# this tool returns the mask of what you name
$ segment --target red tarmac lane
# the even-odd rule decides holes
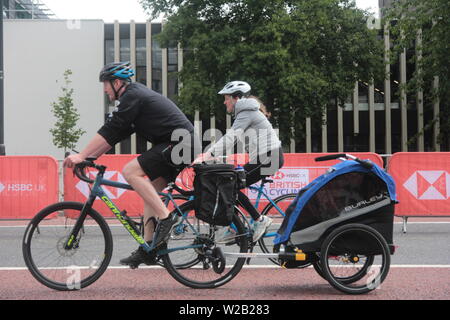
[[[387,278],[382,284],[380,288],[373,291],[368,294],[355,296],[343,294],[333,288],[311,268],[299,270],[293,269],[269,268],[244,268],[235,279],[220,288],[203,290],[188,288],[178,283],[162,268],[152,268],[132,270],[128,269],[108,269],[102,277],[92,285],[79,291],[67,292],[54,291],[38,283],[31,275],[28,270],[0,270],[0,300],[135,300],[291,300],[415,300],[419,299],[430,300],[447,300],[450,296],[450,266],[438,267],[398,267],[392,266]]]

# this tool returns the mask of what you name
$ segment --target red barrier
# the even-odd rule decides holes
[[[270,198],[274,198],[283,194],[296,193],[316,178],[326,172],[327,168],[341,161],[337,160],[333,160],[322,162],[316,162],[314,158],[336,153],[311,153],[305,154],[293,153],[291,154],[284,154],[284,165],[272,178],[275,182],[265,185],[266,192]],[[353,155],[361,159],[368,159],[383,168],[383,160],[378,154],[372,153],[350,153]],[[248,195],[251,200],[255,200],[257,195],[257,191],[249,190]]]
[[[38,211],[47,206],[58,201],[58,166],[57,162],[54,158],[45,156],[0,156],[0,219],[28,219],[33,217]]]
[[[143,201],[136,192],[107,186],[102,186],[106,193],[114,203],[122,210],[126,210],[129,216],[134,216],[142,214],[143,210]],[[86,202],[88,196],[90,192],[89,185],[73,175],[72,170],[66,168],[64,174],[64,197],[65,201],[71,201]],[[104,155],[95,162],[106,166],[107,170],[104,176],[105,179],[111,180],[123,183],[127,183],[121,173],[125,165],[138,156],[136,155]],[[112,217],[113,215],[109,208],[99,199],[97,198],[93,207],[104,216]],[[90,178],[95,179],[96,170],[92,170],[88,172]]]
[[[312,153],[310,154],[285,154],[285,165],[273,177],[274,182],[266,185],[265,189],[267,194],[270,198],[274,198],[283,194],[292,193],[296,193],[314,179],[325,172],[327,168],[340,161],[336,160],[324,162],[315,162],[314,159],[319,156],[328,155],[324,153]],[[109,187],[103,187],[108,195],[117,206],[122,210],[127,210],[127,213],[131,216],[141,215],[143,211],[143,201],[135,192]],[[116,181],[126,183],[121,173],[123,168],[126,164],[138,155],[104,155],[96,163],[105,165],[108,168],[104,178]],[[66,201],[74,201],[85,202],[90,191],[88,185],[74,177],[70,170],[66,170],[64,178],[64,192]],[[186,189],[190,189],[193,181],[193,169],[187,169],[177,178],[177,184]],[[354,155],[362,159],[369,159],[382,167],[383,161],[379,155],[372,153],[354,153]],[[95,209],[105,216],[112,216],[111,212],[101,201],[97,199],[94,205]],[[240,155],[234,155],[228,159],[233,163],[235,158],[237,163],[242,164],[246,163],[247,157]],[[251,201],[256,199],[256,191],[246,191]],[[261,204],[268,203],[263,198]],[[95,173],[91,173],[91,177],[95,178]]]
[[[437,152],[415,153],[400,152],[393,155],[389,162],[388,171],[392,176],[396,183],[397,196],[399,203],[396,207],[396,215],[405,217],[410,216],[450,216],[450,152]]]

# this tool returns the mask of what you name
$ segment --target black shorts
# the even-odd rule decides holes
[[[153,146],[152,148],[138,156],[137,161],[138,159],[139,164],[148,177],[152,181],[160,177],[164,178],[168,182],[174,182],[179,172],[187,165],[173,166],[163,154],[163,151],[167,149],[172,143],[162,143]]]
[[[258,159],[255,163],[248,163],[244,165],[244,169],[246,172],[246,185],[249,186],[261,180],[266,177],[273,175],[284,165],[284,157],[281,147],[277,152],[273,152],[273,156],[277,157],[277,163],[273,162],[272,157],[272,152],[269,152],[266,159],[262,160]],[[264,173],[262,172],[265,167]],[[274,167],[271,165],[274,164]]]

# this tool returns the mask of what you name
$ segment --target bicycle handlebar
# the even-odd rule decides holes
[[[331,154],[333,155],[328,155],[320,157],[315,158],[315,161],[319,162],[321,161],[325,161],[337,159],[342,157],[345,158],[346,158],[347,155],[345,154]]]
[[[98,165],[93,162],[93,161],[97,159],[93,158],[88,158],[88,159],[76,165],[75,166],[73,170],[74,174],[81,180],[90,184],[94,182],[94,180],[90,179],[87,177],[84,169],[87,167],[94,168],[100,171],[100,172],[104,172],[106,169],[106,167],[102,165]]]

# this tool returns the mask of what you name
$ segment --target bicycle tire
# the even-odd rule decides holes
[[[258,241],[258,243],[263,253],[273,253],[273,243],[269,243],[274,241],[272,237],[267,237],[266,238],[264,234]],[[285,218],[274,206],[270,201],[264,208],[261,212],[261,215],[269,215],[275,218]],[[272,200],[276,204],[286,200],[287,199],[292,200],[284,206],[283,204],[281,209],[285,212],[287,208],[288,204],[292,203],[298,194],[295,193],[288,194],[282,195]],[[276,228],[273,224],[265,234],[277,232]],[[280,264],[279,260],[274,258],[268,258],[271,262],[277,265],[281,265]],[[299,267],[299,268],[303,268],[308,266],[311,264],[306,264]]]
[[[320,255],[321,255],[321,260],[320,260],[323,273],[328,281],[335,289],[348,294],[364,294],[378,288],[385,279],[389,271],[390,263],[390,251],[386,241],[380,233],[370,226],[361,224],[347,224],[349,225],[344,225],[331,232],[323,242]],[[349,234],[349,232],[358,232],[361,234],[372,237],[372,243],[379,245],[380,253],[375,256],[379,259],[375,263],[376,265],[380,265],[379,271],[374,278],[368,271],[365,275],[370,275],[367,279],[360,278],[361,282],[344,283],[338,280],[340,279],[330,270],[338,268],[334,265],[330,266],[328,255],[333,256],[337,255],[332,251],[339,245],[334,244],[345,239],[345,233]],[[359,253],[357,252],[350,252],[350,249],[348,253],[344,254],[339,253],[340,256],[346,256],[347,261],[343,264],[349,264],[348,257],[355,256]],[[347,247],[351,247],[350,243]]]
[[[182,269],[190,268],[198,263],[198,259],[194,258],[193,259],[176,264],[176,267]],[[183,231],[185,226],[183,222],[183,220],[180,224],[173,229],[171,237],[180,237],[182,236],[184,232]],[[190,200],[190,197],[179,194],[172,194],[172,196],[173,200],[177,201],[177,206],[179,207],[181,206],[180,201],[186,202]],[[176,208],[168,196],[164,195],[161,198],[161,199],[168,209],[171,211],[175,210]],[[163,262],[159,260],[159,265],[164,266]],[[165,201],[169,201],[167,203],[167,205]]]
[[[76,202],[60,202],[49,206],[41,210],[30,222],[23,237],[22,250],[26,266],[37,281],[50,288],[61,291],[72,291],[82,289],[94,283],[106,270],[111,260],[113,248],[113,242],[110,229],[104,218],[92,208],[88,212],[82,228],[72,249],[67,250],[62,246],[66,243],[72,228],[67,227],[67,220],[76,220],[72,217],[78,217],[85,204]],[[94,258],[87,267],[73,265],[75,258],[79,258],[88,263],[90,259],[86,256],[86,251],[81,249],[91,249],[99,246],[96,228],[100,229],[100,239],[104,239],[104,246],[100,245],[99,250],[99,264]],[[56,253],[57,257],[56,262],[57,266],[52,265],[41,267],[42,262],[38,255],[39,251],[38,245],[49,241],[48,248],[45,253],[49,258]],[[49,278],[49,273],[56,277],[60,272],[63,279],[65,270],[66,282],[64,282]],[[87,271],[94,270],[87,278],[80,279]],[[92,234],[95,240],[90,243],[86,236]],[[70,259],[71,265],[63,264]],[[64,225],[60,225],[60,221],[65,219]],[[56,252],[48,253],[49,249]]]
[[[233,221],[235,225],[237,234],[232,242],[220,243],[220,235],[216,235],[217,227],[203,222],[200,225],[202,229],[196,230],[194,237],[188,241],[190,244],[201,243],[209,243],[208,245],[204,244],[202,248],[192,249],[197,254],[199,266],[188,268],[177,268],[177,264],[172,262],[176,253],[182,250],[169,253],[162,256],[163,261],[166,268],[170,275],[177,281],[186,286],[197,289],[203,289],[220,287],[233,279],[241,270],[245,262],[246,258],[238,258],[233,260],[232,267],[222,268],[218,271],[210,260],[211,258],[207,253],[209,249],[212,251],[216,248],[223,246],[228,251],[230,246],[237,246],[233,249],[245,254],[248,250],[248,234],[242,222],[238,216],[234,214]],[[195,209],[193,200],[181,205],[180,210],[185,213],[194,212]],[[170,238],[167,244],[170,249],[172,241]]]

